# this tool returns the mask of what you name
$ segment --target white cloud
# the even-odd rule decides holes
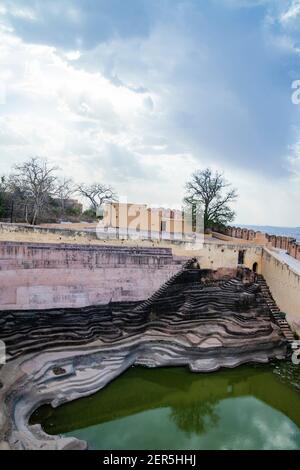
[[[153,101],[149,94],[136,92],[126,87],[115,85],[99,72],[74,68],[69,60],[65,60],[53,47],[25,43],[15,36],[2,32],[0,36],[1,47],[0,66],[0,75],[4,81],[6,90],[6,101],[0,108],[1,136],[0,142],[2,168],[7,172],[12,163],[34,154],[42,155],[56,162],[78,180],[83,179],[92,180],[111,176],[116,183],[118,176],[135,179],[145,177],[145,172],[141,170],[142,157],[136,150],[135,122],[141,117],[145,119],[152,113]],[[144,162],[150,173],[155,170],[155,164]]]
[[[295,217],[295,208],[300,206],[299,180],[296,176],[288,179],[284,178],[274,181],[268,177],[268,175],[259,174],[252,172],[244,172],[233,169],[225,174],[231,182],[238,188],[239,196],[235,206],[237,214],[237,223],[244,224],[249,224],[253,222],[254,225],[264,225],[293,226],[297,225],[298,221]]]
[[[7,30],[0,32],[0,78],[5,87],[6,100],[0,107],[0,139],[1,171],[8,171],[12,164],[34,155],[45,156],[75,180],[95,181],[101,179],[115,185],[118,192],[134,202],[171,206],[180,205],[184,192],[184,184],[191,173],[200,167],[211,166],[216,169],[226,168],[226,176],[239,189],[240,197],[236,207],[240,223],[292,224],[299,198],[293,181],[286,190],[286,181],[274,181],[267,176],[260,176],[253,170],[237,168],[234,161],[224,161],[215,148],[207,143],[223,138],[227,141],[226,119],[233,116],[241,132],[247,125],[251,117],[248,109],[241,101],[234,88],[229,86],[216,64],[211,62],[212,54],[208,47],[184,34],[170,24],[159,25],[145,38],[121,39],[117,37],[100,45],[89,51],[79,49],[64,51],[46,45],[28,44]],[[188,81],[190,72],[198,77],[197,82]],[[273,198],[262,198],[262,187]],[[295,204],[289,204],[292,197]]]
[[[25,8],[15,8],[13,7],[9,10],[8,10],[11,15],[16,17],[32,21],[38,20],[37,19],[36,13],[32,9],[24,7]]]
[[[283,53],[294,54],[300,54],[300,49],[297,45],[294,39],[286,34],[274,34],[273,32],[269,31],[268,38],[267,36],[268,44],[273,47],[274,47],[279,51]]]
[[[36,21],[38,18],[37,14],[35,10],[29,7],[23,6],[19,6],[15,5],[11,2],[3,2],[3,5],[0,5],[0,15],[4,15],[2,16],[8,15],[25,20],[34,21]]]
[[[7,13],[7,9],[5,5],[0,5],[0,15],[5,15]]]
[[[295,179],[298,180],[298,185],[300,182],[300,131],[299,133],[299,140],[297,140],[294,144],[289,147],[289,152],[288,159],[290,167],[293,173]]]
[[[300,12],[300,2],[299,0],[295,0],[291,2],[287,10],[284,11],[284,13],[282,13],[280,17],[280,21],[284,24],[294,20],[299,16]]]
[[[6,88],[5,84],[0,82],[0,105],[4,105],[6,101]]]
[[[67,52],[64,54],[66,58],[70,61],[74,61],[78,60],[81,56],[81,52],[78,50],[74,50],[76,51],[71,51]]]

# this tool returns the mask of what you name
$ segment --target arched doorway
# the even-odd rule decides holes
[[[258,265],[258,264],[259,263],[255,262],[254,261],[252,269],[254,273],[257,273]]]
[[[238,263],[239,265],[243,265],[244,264],[245,254],[245,250],[239,250],[238,257]]]

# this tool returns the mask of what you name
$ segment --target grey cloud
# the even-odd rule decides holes
[[[26,8],[31,9],[38,20],[31,22],[23,15],[16,15],[14,11],[24,9],[24,0],[3,0],[7,10],[6,17],[14,28],[17,34],[29,42],[48,44],[64,48],[74,48],[79,45],[85,48],[90,48],[114,35],[121,37],[144,36],[149,32],[152,20],[153,5],[146,0],[132,0],[128,2],[121,0],[45,0],[41,1],[35,0],[27,0]],[[153,2],[159,5],[156,0]]]
[[[109,74],[105,76],[108,78],[113,85],[118,86],[124,87],[136,93],[140,93],[143,94],[148,92],[149,91],[145,88],[141,86],[136,87],[128,85],[127,85],[116,75],[114,75],[110,76]]]
[[[150,166],[144,165],[142,156],[134,153],[119,145],[112,144],[108,144],[105,148],[104,154],[101,160],[101,164],[105,166],[105,173],[108,179],[114,181],[128,181],[141,180],[145,179],[148,180],[159,177],[159,171],[156,169],[154,164]]]

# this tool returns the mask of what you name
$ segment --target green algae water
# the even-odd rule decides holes
[[[40,423],[47,433],[73,436],[88,442],[89,449],[122,450],[153,450],[168,449],[172,450],[231,449],[300,449],[300,366],[294,366],[289,363],[278,363],[273,365],[259,366],[243,366],[235,369],[206,374],[196,374],[182,368],[164,368],[154,369],[132,368],[93,396],[68,403],[56,409],[45,405],[35,412],[31,419],[31,424]]]

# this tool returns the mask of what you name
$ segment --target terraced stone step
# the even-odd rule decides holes
[[[221,349],[205,349],[206,353],[215,354],[223,348],[237,347],[242,348],[251,345],[258,351],[264,347],[272,348],[272,344],[281,344],[287,333],[280,336],[273,328],[271,324],[273,317],[265,298],[254,281],[244,283],[242,278],[237,277],[229,279],[214,279],[210,270],[200,270],[192,259],[148,299],[143,302],[131,302],[119,304],[112,303],[105,306],[93,306],[82,309],[73,309],[37,312],[8,312],[3,314],[0,321],[7,344],[9,354],[13,358],[29,352],[58,348],[68,348],[75,345],[83,345],[98,339],[109,348],[122,342],[137,341],[137,338],[170,338],[171,344],[177,338],[188,338],[194,348],[201,350],[200,343],[207,341],[221,345]]]

